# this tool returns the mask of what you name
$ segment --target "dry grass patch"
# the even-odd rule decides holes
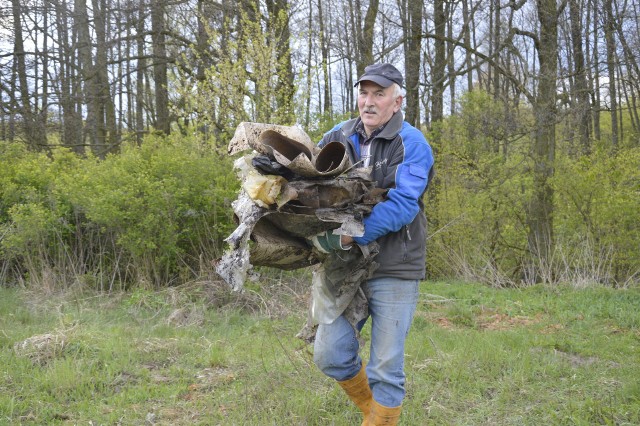
[[[63,355],[63,351],[69,342],[66,334],[59,331],[58,332],[35,335],[19,342],[16,342],[13,347],[16,356],[30,359],[36,365],[44,366],[50,361]]]
[[[177,327],[200,326],[204,323],[205,313],[203,308],[195,306],[189,306],[187,307],[177,308],[171,312],[166,321],[167,324]]]
[[[541,313],[537,313],[534,317],[517,315],[519,316],[511,316],[507,314],[497,312],[491,313],[487,312],[482,315],[478,316],[477,320],[478,328],[489,330],[506,330],[518,327],[526,327],[537,324],[543,321],[543,316]]]

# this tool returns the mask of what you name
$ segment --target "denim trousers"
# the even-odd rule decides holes
[[[419,295],[419,280],[405,280],[390,278],[380,278],[367,281],[363,287],[369,306],[369,316],[356,326],[359,332],[370,318],[371,324],[370,359],[366,366],[366,372],[375,401],[385,406],[392,407],[400,406],[405,395],[404,351],[406,338],[412,322]],[[359,344],[356,331],[344,316],[340,316],[330,324],[319,324],[314,345],[314,362],[323,373],[339,381],[351,379],[361,370],[362,360],[359,354]]]

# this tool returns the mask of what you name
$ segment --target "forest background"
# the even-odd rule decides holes
[[[640,4],[623,0],[463,0],[459,2],[403,0],[337,1],[231,0],[1,0],[0,7],[0,283],[4,286],[19,284],[48,290],[76,285],[100,291],[176,285],[212,276],[212,263],[225,249],[224,239],[235,226],[230,205],[240,187],[225,148],[239,122],[251,121],[300,126],[316,140],[334,124],[355,115],[354,83],[369,63],[387,61],[403,70],[406,80],[405,115],[408,122],[422,129],[435,150],[437,175],[427,194],[429,279],[467,279],[501,287],[543,283],[600,284],[616,287],[637,286],[640,276],[640,122],[637,103],[640,92]]]

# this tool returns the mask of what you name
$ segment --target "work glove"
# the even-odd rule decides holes
[[[313,236],[308,240],[321,252],[327,254],[335,250],[346,250],[350,249],[350,246],[344,248],[341,243],[341,235],[334,234],[332,230],[329,230]]]

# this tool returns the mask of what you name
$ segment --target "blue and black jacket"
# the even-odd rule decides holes
[[[405,121],[401,112],[396,112],[383,129],[371,142],[369,167],[372,167],[372,176],[379,188],[388,189],[386,199],[375,206],[370,215],[364,219],[365,234],[354,239],[357,244],[364,245],[376,240],[381,248],[375,260],[380,265],[372,278],[424,279],[425,275],[427,223],[424,211],[423,196],[429,182],[434,162],[432,150],[423,134]],[[339,124],[326,134],[319,144],[320,148],[329,142],[338,141],[345,145],[351,160],[354,164],[360,161],[360,136],[355,129],[361,118],[357,118]]]

